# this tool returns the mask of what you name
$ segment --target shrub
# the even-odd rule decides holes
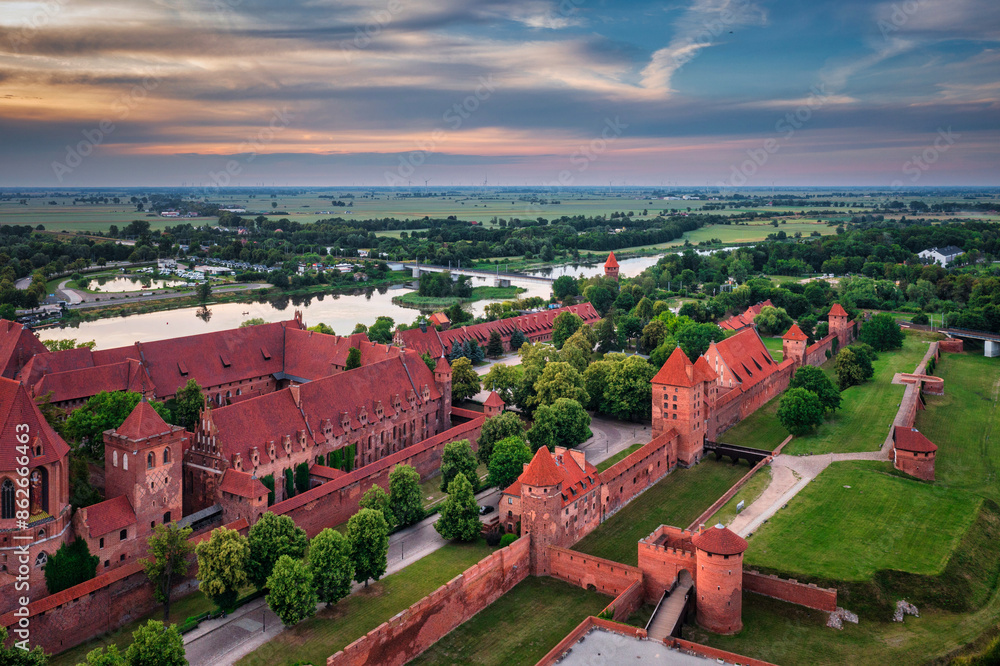
[[[504,548],[510,545],[519,538],[517,535],[512,533],[509,533],[504,535],[500,538],[499,545],[500,548]]]

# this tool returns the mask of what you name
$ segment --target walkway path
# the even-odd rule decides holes
[[[649,638],[662,641],[671,636],[680,620],[686,604],[686,598],[692,587],[693,581],[689,578],[678,584],[663,601],[661,605],[656,610],[647,630]]]

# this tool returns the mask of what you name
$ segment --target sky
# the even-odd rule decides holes
[[[769,0],[699,0],[649,2],[620,0],[91,0],[0,0],[0,187],[198,186],[517,185],[546,186],[617,185],[684,186],[853,185],[857,186],[1000,185],[1000,3],[995,0]]]

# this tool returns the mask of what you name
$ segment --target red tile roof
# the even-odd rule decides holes
[[[895,448],[905,451],[914,452],[934,452],[939,448],[916,429],[903,426],[895,426],[893,435]]]
[[[754,328],[747,328],[720,342],[715,342],[709,347],[715,349],[731,371],[735,374],[744,392],[777,371],[779,366],[773,359]]]
[[[556,486],[564,479],[547,447],[543,446],[536,453],[531,461],[518,478],[522,485],[541,486]]]
[[[429,320],[432,324],[441,326],[443,327],[450,324],[450,320],[447,315],[442,312],[432,314],[429,318]]]
[[[716,374],[702,356],[693,365],[682,349],[678,346],[654,377],[651,383],[672,386],[692,387],[699,383],[712,381],[716,378]]]
[[[721,524],[717,524],[713,527],[708,528],[692,537],[692,541],[698,549],[717,555],[736,555],[745,551],[749,545],[745,540]]]
[[[754,319],[764,307],[773,306],[772,300],[769,299],[750,306],[743,314],[735,315],[724,321],[719,323],[719,326],[725,330],[740,330],[743,328],[754,325]]]
[[[576,501],[581,497],[597,488],[601,483],[599,474],[594,466],[585,460],[582,468],[571,451],[558,447],[554,455],[550,453],[546,447],[541,447],[517,480],[505,489],[502,494],[520,496],[522,485],[541,486],[560,486],[563,507]]]
[[[257,478],[248,473],[236,470],[232,468],[226,468],[219,486],[220,491],[241,497],[252,499],[260,498],[269,494],[267,487]]]
[[[153,391],[155,385],[143,366],[136,359],[129,359],[123,362],[85,367],[79,369],[46,374],[33,386],[33,394],[41,397],[52,391],[52,402],[57,403],[89,398],[100,392],[131,391],[136,392]]]
[[[89,536],[93,539],[125,528],[136,523],[135,513],[126,496],[121,496],[84,508],[85,514],[84,521],[88,528]]]
[[[840,316],[847,317],[848,313],[844,309],[839,303],[835,303],[828,314],[828,316]]]
[[[491,391],[484,403],[484,406],[489,407],[503,407],[505,404],[498,394],[494,391]]]
[[[133,441],[137,441],[172,432],[176,427],[167,424],[155,410],[150,403],[143,399],[136,406],[118,429],[114,433]]]
[[[786,339],[800,341],[804,341],[809,339],[801,330],[797,325],[793,323],[782,339]]]
[[[439,373],[444,374],[451,374],[451,369],[449,364],[447,360],[444,356],[438,358],[436,363],[434,372],[437,374]]]
[[[347,472],[334,468],[318,464],[313,464],[309,470],[311,476],[332,480],[336,479],[347,474]]]
[[[283,373],[287,376],[311,381],[334,373],[346,367],[347,357],[351,347],[357,347],[361,353],[361,365],[368,365],[400,354],[401,350],[397,347],[370,342],[364,332],[347,337],[333,336],[306,330],[288,329],[285,334]]]
[[[31,467],[61,460],[69,453],[69,447],[44,419],[34,401],[21,383],[7,378],[0,378],[0,446],[0,472],[12,471],[21,467],[17,461],[22,457],[17,439],[17,435],[29,434],[30,460]],[[36,456],[34,451],[39,444],[42,448],[42,455]],[[22,424],[27,425],[27,431],[20,427]]]
[[[35,336],[32,332],[19,323],[0,318],[0,376],[13,379],[22,368],[34,355],[47,353],[47,349]]]
[[[615,267],[619,267],[619,263],[617,261],[613,251],[609,253],[609,255],[605,263],[605,267],[609,267],[613,268]]]

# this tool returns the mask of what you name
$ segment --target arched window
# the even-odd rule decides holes
[[[153,452],[149,452],[147,456],[147,469],[152,469],[155,464],[155,456]]]
[[[122,455],[123,469],[127,471],[128,469],[128,457],[127,453],[123,453]]]
[[[164,464],[166,464],[170,463],[170,451],[169,447],[168,447],[164,449],[162,457],[163,463]]]
[[[15,515],[15,489],[14,484],[9,478],[5,478],[0,486],[0,518],[5,519],[13,519]]]
[[[44,568],[47,563],[47,552],[41,551],[36,558],[35,562],[35,566]]]
[[[113,466],[116,467],[118,466],[118,453],[117,451],[113,451]]]

